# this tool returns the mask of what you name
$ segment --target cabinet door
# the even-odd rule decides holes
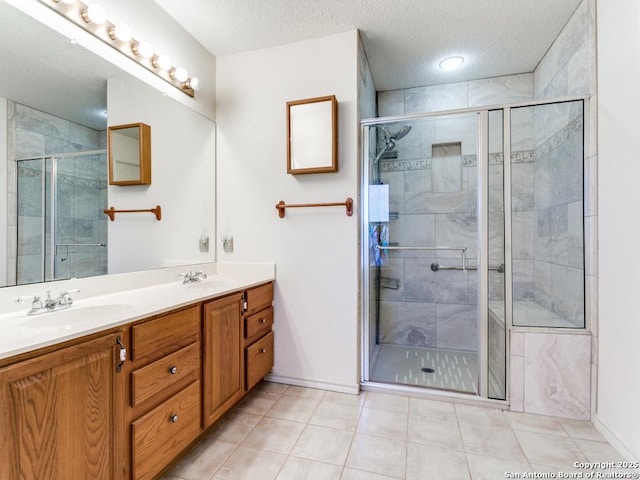
[[[205,304],[204,309],[203,350],[204,354],[203,377],[203,420],[205,429],[212,424],[243,396],[243,360],[241,339],[242,315],[242,294],[235,294]]]
[[[0,479],[57,479],[74,480],[122,478],[125,474],[120,451],[125,448],[123,422],[125,374],[116,372],[119,355],[116,339],[123,333],[116,332],[6,367],[0,371],[0,429],[2,436],[0,443]]]

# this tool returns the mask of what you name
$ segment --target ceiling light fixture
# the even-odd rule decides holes
[[[458,69],[464,62],[464,58],[460,56],[453,56],[445,59],[440,62],[439,65],[442,69],[448,71],[452,71]]]
[[[87,4],[78,0],[38,0],[43,4],[91,34],[109,45],[121,53],[188,95],[194,98],[195,92],[200,86],[200,80],[196,77],[190,78],[186,69],[182,67],[174,67],[169,56],[162,54],[155,54],[152,45],[147,41],[139,41],[134,38],[130,27],[123,23],[114,24],[108,20],[105,9],[99,4],[95,3]]]

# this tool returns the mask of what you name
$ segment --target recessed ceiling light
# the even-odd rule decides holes
[[[452,56],[454,57],[449,57],[441,61],[439,65],[441,68],[447,71],[451,71],[456,69],[460,67],[464,62],[464,58],[460,56]]]

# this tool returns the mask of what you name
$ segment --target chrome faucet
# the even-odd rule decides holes
[[[50,290],[46,292],[47,297],[43,300],[40,295],[26,296],[18,297],[17,302],[21,303],[25,300],[31,299],[31,308],[26,314],[31,315],[55,311],[71,307],[73,303],[73,300],[70,295],[72,293],[78,293],[80,290],[75,289],[69,290],[61,291],[56,298],[52,298]]]
[[[180,274],[183,278],[183,284],[189,284],[199,282],[207,278],[207,275],[201,270],[194,272],[190,271]]]

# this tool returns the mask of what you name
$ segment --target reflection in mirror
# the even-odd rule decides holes
[[[0,286],[159,268],[171,261],[173,265],[215,260],[215,254],[199,254],[198,240],[203,230],[215,231],[214,187],[203,188],[204,179],[215,186],[215,128],[212,122],[198,115],[198,121],[191,118],[191,110],[96,55],[4,2],[0,3],[0,69],[12,75],[0,75],[0,199],[0,245],[7,245],[0,252]],[[107,91],[109,83],[115,81],[109,102],[109,121],[115,125],[142,121],[155,127],[162,137],[154,151],[154,185],[143,190],[108,187],[107,130]],[[102,211],[111,204],[119,208],[146,208],[160,204],[167,213],[162,223],[163,232],[153,240],[153,257],[147,255],[150,240],[140,217],[109,222]],[[177,184],[190,188],[189,200],[198,205],[198,215],[185,215],[172,193]],[[166,171],[179,155],[183,160],[174,170]],[[136,110],[138,99],[151,97],[144,107]],[[199,169],[190,166],[194,158],[203,165]],[[183,123],[192,135],[180,132]],[[142,229],[142,233],[130,231],[133,227]],[[176,226],[176,218],[187,225]],[[183,147],[183,141],[193,148]]]
[[[151,126],[141,123],[124,125],[112,126],[108,128],[109,181],[110,185],[151,185]]]

